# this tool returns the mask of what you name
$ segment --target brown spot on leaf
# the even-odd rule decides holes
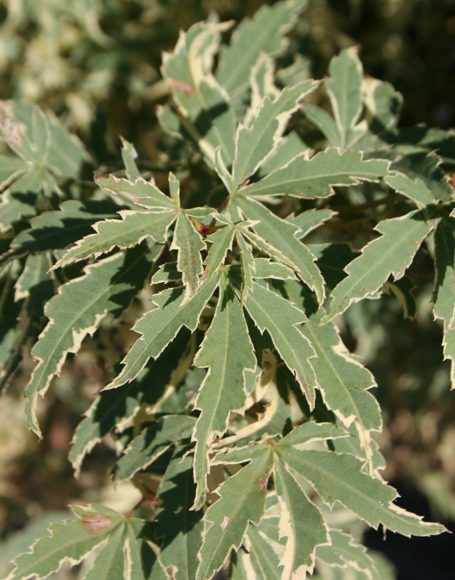
[[[14,116],[10,113],[6,103],[4,102],[0,102],[0,130],[6,143],[12,150],[17,152],[21,148],[22,139],[20,125]]]
[[[109,517],[99,514],[85,514],[81,520],[81,524],[92,532],[95,533],[102,531],[108,528],[112,525],[112,521]]]
[[[194,86],[188,83],[174,79],[170,79],[170,81],[171,87],[173,91],[178,91],[182,92],[189,97],[193,95],[195,91],[195,90]]]
[[[267,472],[262,478],[258,480],[258,484],[262,492],[265,493],[267,492],[268,483],[270,476],[270,472]]]

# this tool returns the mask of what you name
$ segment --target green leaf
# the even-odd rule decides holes
[[[287,465],[289,470],[310,483],[325,502],[331,507],[337,501],[352,511],[372,527],[377,528],[380,523],[386,528],[407,536],[415,535],[424,536],[442,533],[446,529],[438,524],[423,522],[420,517],[405,511],[392,503],[397,496],[396,491],[381,480],[368,476],[363,470],[364,463],[351,455],[324,451],[298,451],[290,446],[283,440],[277,451],[279,455]]]
[[[275,260],[283,263],[295,271],[302,281],[315,291],[319,301],[323,301],[325,295],[324,282],[321,274],[314,262],[315,258],[307,247],[296,238],[299,231],[298,226],[281,219],[260,203],[254,200],[238,195],[234,203],[239,206],[247,219],[254,222],[253,226],[255,233],[261,238],[256,242],[262,243],[260,249],[266,252]]]
[[[211,243],[205,263],[205,266],[208,273],[210,275],[218,269],[221,264],[223,264],[227,253],[232,248],[235,232],[235,226],[232,224],[222,227],[208,237],[208,241]]]
[[[328,409],[332,410],[344,426],[349,427],[353,422],[358,430],[367,458],[371,456],[370,430],[380,431],[382,424],[379,405],[374,396],[367,391],[377,385],[371,373],[352,358],[340,339],[337,329],[332,322],[321,324],[321,311],[315,315],[311,316],[306,324],[302,328],[302,334],[307,338],[317,355],[309,361],[314,370],[318,388]]]
[[[124,367],[118,376],[108,385],[106,389],[116,388],[135,379],[147,363],[150,358],[156,359],[168,344],[172,341],[183,326],[192,331],[196,329],[203,309],[218,285],[218,278],[215,274],[211,276],[199,287],[194,295],[189,300],[185,300],[184,290],[180,289],[168,289],[155,296],[153,300],[155,308],[147,312],[136,324],[132,329],[142,335],[133,345],[122,362]]]
[[[36,434],[40,435],[36,414],[38,396],[43,396],[48,388],[53,377],[60,372],[68,352],[74,353],[78,351],[85,336],[93,334],[102,320],[108,313],[117,314],[123,310],[142,286],[149,267],[144,257],[144,251],[140,249],[130,255],[122,254],[111,257],[86,268],[84,275],[61,286],[58,293],[46,306],[46,312],[49,322],[32,351],[32,355],[38,362],[26,387],[27,405],[27,424]]]
[[[291,160],[302,153],[307,150],[307,146],[297,134],[296,132],[292,132],[284,136],[283,136],[269,156],[261,164],[259,174],[262,176],[268,175],[286,165]]]
[[[167,468],[159,487],[158,498],[160,505],[157,515],[156,537],[160,542],[160,558],[167,570],[172,569],[175,580],[192,580],[196,577],[197,560],[195,556],[199,551],[202,541],[202,513],[191,510],[195,495],[195,489],[191,457],[187,456],[183,458],[176,452]]]
[[[254,282],[252,291],[246,299],[245,305],[249,314],[261,332],[268,331],[276,349],[288,368],[293,373],[308,401],[309,406],[314,407],[315,397],[315,376],[310,361],[315,353],[310,343],[302,333],[299,327],[307,318],[303,312],[287,300],[258,284]]]
[[[339,135],[339,145],[343,151],[348,148],[356,138],[356,125],[360,117],[362,110],[362,96],[361,92],[363,71],[362,66],[357,55],[357,50],[354,46],[342,51],[340,54],[332,59],[329,68],[329,77],[325,82],[325,86],[330,99]]]
[[[304,113],[312,123],[316,125],[326,138],[330,146],[340,147],[340,137],[338,128],[336,122],[330,114],[323,109],[315,105],[305,104],[302,108]]]
[[[230,553],[232,549],[238,549],[241,544],[249,523],[258,523],[264,512],[268,474],[272,466],[272,457],[271,450],[265,447],[252,460],[248,465],[226,480],[216,491],[220,498],[209,507],[204,517],[204,528],[203,543],[198,556],[199,564],[195,580],[204,580],[213,576],[219,570]]]
[[[279,2],[273,6],[262,6],[252,19],[244,19],[233,34],[230,45],[221,49],[220,62],[217,74],[218,81],[234,98],[239,99],[248,87],[250,72],[262,53],[272,56],[277,56],[283,53],[287,45],[284,35],[292,28],[296,21],[299,14],[307,3],[303,1]]]
[[[309,500],[304,490],[292,476],[282,461],[279,459],[274,462],[274,478],[280,510],[280,521],[279,525],[280,537],[286,537],[285,550],[280,562],[284,568],[281,578],[290,578],[294,575],[305,577],[307,573],[311,573],[314,567],[316,547],[329,543],[329,538],[324,520],[319,509]]]
[[[396,126],[401,109],[403,99],[400,93],[397,92],[390,83],[367,77],[363,79],[362,87],[364,104],[367,110],[368,126],[370,133],[377,135],[381,135]]]
[[[254,119],[261,107],[263,98],[270,95],[273,99],[278,96],[279,92],[274,83],[274,61],[266,53],[262,52],[259,56],[255,64],[251,70],[250,78],[249,82],[251,90],[250,104],[243,120],[244,125],[248,126]]]
[[[254,261],[254,272],[253,277],[256,279],[273,279],[284,280],[288,279],[295,280],[296,277],[293,271],[285,265],[272,261],[266,258],[256,258]]]
[[[286,219],[299,227],[299,232],[295,235],[299,240],[305,237],[311,232],[319,227],[336,215],[336,212],[328,209],[311,209],[302,212],[296,216],[290,216]]]
[[[455,219],[452,217],[444,217],[439,223],[436,229],[434,238],[435,244],[435,262],[436,270],[434,294],[434,317],[443,321],[443,329],[444,333],[443,344],[444,358],[451,360],[451,374],[450,372],[452,390],[455,388],[455,295],[454,291],[455,283],[455,246],[454,233]]]
[[[121,524],[121,515],[96,504],[75,509],[78,520],[69,520],[62,523],[51,524],[49,530],[51,534],[38,540],[30,547],[30,551],[20,555],[15,561],[15,567],[9,578],[13,580],[25,580],[30,577],[45,578],[50,574],[60,569],[64,562],[68,562],[72,565],[79,563],[85,558],[98,546],[107,541],[109,537]]]
[[[35,166],[44,165],[48,171],[58,176],[71,177],[77,177],[81,166],[87,154],[80,141],[68,132],[65,128],[51,112],[45,113],[35,106],[24,102],[11,102],[9,113],[12,124],[17,123],[23,127],[17,148],[12,147],[18,155]]]
[[[317,560],[334,567],[362,572],[371,580],[381,580],[381,576],[375,565],[373,559],[368,556],[366,548],[359,544],[355,543],[351,536],[339,530],[331,530],[330,531],[330,546],[319,546],[316,551]]]
[[[126,541],[124,545],[125,563],[125,580],[168,580],[168,576],[166,573],[160,558],[158,558],[155,552],[158,551],[156,546],[152,549],[150,540],[152,533],[151,527],[149,523],[137,518],[130,518],[126,520]]]
[[[78,240],[82,237],[90,233],[90,226],[101,219],[115,217],[116,207],[113,203],[95,201],[83,202],[75,200],[69,200],[62,203],[58,210],[45,212],[30,220],[30,228],[23,231],[15,237],[11,244],[15,254],[38,252],[61,249]]]
[[[421,244],[434,228],[434,223],[419,212],[413,211],[406,215],[380,222],[375,229],[383,235],[364,246],[360,255],[349,264],[346,269],[348,276],[338,284],[332,292],[328,315],[329,319],[345,311],[352,303],[368,297],[374,296],[391,274],[394,280],[401,278],[412,261]]]
[[[9,230],[13,225],[15,223],[23,219],[35,215],[36,209],[35,210],[36,195],[33,193],[22,193],[8,190],[2,194],[2,198],[0,202],[0,234]]]
[[[434,153],[429,154],[420,152],[412,152],[411,154],[405,155],[392,165],[391,175],[384,180],[389,186],[410,199],[420,207],[434,203],[438,201],[448,201],[453,199],[453,190],[447,181],[446,176],[441,166],[442,159]]]
[[[308,80],[289,88],[284,89],[279,95],[274,98],[266,96],[254,119],[248,126],[240,125],[236,135],[235,152],[232,174],[234,182],[237,187],[241,186],[247,178],[254,174],[263,162],[272,152],[281,138],[292,113],[297,110],[302,100],[317,87],[316,81]]]
[[[336,149],[329,148],[307,160],[302,154],[291,160],[288,164],[272,173],[264,178],[241,190],[242,194],[260,196],[289,195],[302,198],[324,198],[334,194],[333,187],[354,185],[366,181],[377,181],[386,174],[389,164],[386,160],[364,160],[362,153],[355,151],[350,151],[342,153]]]
[[[15,289],[15,301],[21,300],[30,296],[30,291],[35,288],[48,282],[51,282],[51,278],[48,272],[51,266],[51,262],[49,257],[46,253],[39,255],[29,255],[25,262],[24,268],[16,282]]]
[[[99,549],[92,566],[86,574],[83,580],[91,580],[107,578],[125,578],[129,580],[145,580],[149,578],[159,580],[166,580],[166,575],[155,555],[148,545],[144,530],[147,524],[142,520],[125,517],[115,511],[98,504],[84,506],[69,506],[78,519],[50,525],[50,535],[40,539],[30,547],[30,551],[19,556],[15,563],[16,567],[9,577],[12,580],[25,580],[30,577],[39,578],[46,578],[53,572],[57,572],[65,562],[73,566],[86,559],[94,550]]]
[[[158,243],[164,243],[168,229],[175,219],[175,213],[170,211],[160,212],[123,210],[119,212],[121,219],[99,221],[92,226],[96,232],[82,239],[69,249],[57,263],[54,268],[62,267],[89,257],[97,257],[115,248],[124,249],[137,245],[144,239],[149,238]]]
[[[344,430],[331,423],[326,423],[311,421],[307,421],[294,428],[281,440],[280,445],[292,445],[301,450],[306,444],[315,442],[316,441],[324,441],[328,439],[332,440],[341,438],[344,439],[349,435]]]
[[[163,193],[155,184],[153,180],[147,181],[140,176],[133,181],[128,179],[120,178],[111,175],[107,177],[97,177],[96,182],[98,186],[114,194],[121,194],[129,196],[132,204],[142,206],[150,210],[175,210],[176,206],[174,201]]]
[[[165,415],[161,421],[143,426],[140,434],[134,438],[117,461],[114,470],[113,477],[114,481],[120,481],[132,478],[135,473],[140,470],[145,469],[160,457],[166,451],[180,440],[189,437],[194,426],[195,420],[191,417],[183,415]]]
[[[137,166],[136,161],[138,155],[134,145],[133,145],[123,138],[121,137],[122,146],[121,151],[122,160],[125,167],[126,175],[129,180],[134,181],[141,176]]]
[[[113,578],[119,578],[124,577],[124,556],[123,549],[125,541],[125,531],[122,526],[119,526],[108,536],[108,540],[97,554],[93,564],[89,570],[84,576],[84,580],[109,580]]]
[[[120,389],[114,390],[101,391],[86,413],[84,418],[79,424],[74,434],[69,454],[69,458],[77,475],[80,469],[84,458],[103,437],[115,430],[121,431],[124,424],[129,422],[140,410],[142,405],[155,405],[163,396],[167,386],[171,384],[173,372],[186,354],[188,338],[187,333],[182,333],[169,345],[156,362],[146,369],[136,380]]]
[[[177,250],[177,270],[182,273],[182,281],[186,288],[185,295],[185,300],[188,300],[197,290],[201,282],[203,271],[203,263],[201,253],[205,248],[205,243],[188,216],[185,212],[181,211],[178,215],[170,250]]]
[[[194,475],[197,486],[195,509],[199,509],[205,503],[206,487],[206,478],[209,471],[209,456],[212,442],[216,436],[223,434],[226,429],[230,413],[234,411],[242,411],[246,397],[245,375],[249,370],[254,371],[256,366],[256,360],[239,300],[228,288],[221,295],[212,322],[194,362],[197,367],[209,369],[201,386],[194,406],[201,411],[196,424],[192,437],[195,442]]]
[[[41,191],[48,195],[54,192],[61,193],[56,178],[73,178],[77,177],[83,162],[87,157],[87,153],[80,142],[65,129],[52,113],[45,113],[35,106],[21,102],[3,103],[0,110],[1,122],[1,130],[6,143],[22,161],[22,171],[18,161],[8,161],[3,157],[3,182],[8,181],[12,191],[26,192],[30,191],[36,193]]]
[[[0,155],[0,189],[6,188],[10,183],[14,181],[23,173],[28,170],[28,165],[24,160],[13,157],[8,156]]]
[[[235,118],[224,89],[217,82],[211,72],[214,56],[218,49],[220,41],[220,33],[230,25],[211,22],[192,25],[186,33],[181,33],[173,54],[165,53],[163,57],[162,74],[169,81],[173,92],[173,98],[180,112],[189,122],[185,126],[199,144],[202,151],[210,163],[214,164],[216,148],[220,148],[222,159],[227,166],[232,162],[234,147]]]

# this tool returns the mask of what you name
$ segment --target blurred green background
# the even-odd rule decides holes
[[[162,132],[157,123],[156,105],[166,100],[166,86],[160,79],[161,53],[174,47],[179,31],[215,12],[223,19],[240,19],[255,12],[264,2],[254,0],[5,0],[0,1],[0,99],[23,98],[54,111],[84,142],[93,157],[93,167],[121,168],[119,134],[135,143],[143,169],[160,158],[183,164],[189,153]],[[448,368],[442,361],[440,328],[433,322],[430,309],[432,270],[424,251],[412,268],[411,276],[418,286],[416,319],[404,320],[398,302],[388,297],[354,306],[346,317],[345,338],[350,348],[368,364],[378,380],[377,395],[384,410],[385,428],[380,440],[388,465],[385,477],[398,485],[409,507],[450,523],[455,520],[455,396],[449,392]],[[43,420],[45,436],[40,444],[26,431],[23,421],[23,403],[21,392],[32,364],[28,358],[0,404],[0,541],[0,562],[18,553],[20,541],[25,545],[74,499],[103,501],[120,508],[134,501],[136,491],[130,486],[113,490],[109,482],[109,468],[115,455],[112,441],[97,447],[76,481],[66,457],[74,427],[104,379],[105,369],[118,360],[119,345],[124,339],[118,329],[105,328],[86,344],[77,359],[70,359],[48,399]],[[323,78],[330,58],[344,47],[357,43],[367,74],[389,81],[404,95],[402,127],[423,123],[444,128],[455,126],[455,0],[312,0],[291,36],[290,47],[282,65],[291,65],[295,58],[303,60],[311,77]],[[389,542],[388,554],[400,569],[399,578],[453,578],[455,561],[449,538],[417,544]],[[429,549],[428,562],[434,562],[428,569],[411,556]],[[382,539],[372,535],[367,538],[371,545],[383,549]],[[87,179],[91,178],[92,167],[87,169]]]

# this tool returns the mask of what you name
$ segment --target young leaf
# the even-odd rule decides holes
[[[93,334],[104,317],[110,312],[114,314],[122,311],[142,286],[148,270],[148,265],[144,257],[143,248],[129,255],[121,254],[113,256],[86,268],[84,275],[61,286],[58,294],[46,305],[46,312],[49,322],[32,351],[32,355],[38,362],[26,387],[27,405],[27,423],[36,434],[40,435],[36,414],[38,396],[43,396],[54,376],[60,372],[68,352],[77,353],[85,336]]]
[[[315,291],[319,301],[323,301],[325,295],[324,282],[321,274],[315,263],[315,259],[309,249],[296,238],[300,229],[293,224],[285,221],[275,215],[259,202],[240,195],[235,198],[234,204],[240,207],[247,219],[252,221],[254,231],[261,238],[255,242],[261,244],[260,249],[267,252],[273,259],[286,265],[295,271],[302,281]]]
[[[108,385],[106,389],[116,388],[135,379],[151,358],[156,359],[168,344],[172,341],[183,326],[192,331],[196,329],[202,311],[218,285],[218,279],[217,275],[212,275],[199,287],[194,295],[189,300],[185,300],[183,289],[167,289],[154,297],[155,308],[147,312],[136,324],[133,329],[142,335],[133,345],[122,362],[124,367],[118,376]]]
[[[285,299],[254,282],[252,291],[246,299],[245,304],[247,311],[261,332],[268,331],[276,349],[287,366],[294,375],[307,399],[309,406],[313,408],[315,400],[315,376],[310,361],[315,354],[311,345],[298,327],[307,320],[306,315],[302,311]]]
[[[329,148],[307,160],[303,155],[299,155],[282,168],[278,169],[264,178],[240,190],[245,195],[263,196],[284,195],[289,195],[302,198],[324,198],[333,194],[333,187],[354,185],[364,181],[377,181],[386,174],[389,164],[386,160],[364,160],[362,154],[356,151],[340,152],[336,149]]]
[[[307,572],[311,573],[314,567],[316,547],[329,543],[329,538],[324,520],[319,509],[310,501],[302,488],[287,469],[285,465],[279,458],[274,463],[274,477],[280,511],[280,521],[279,525],[280,537],[286,537],[286,547],[280,562],[284,569],[281,575],[281,579],[288,579],[295,575],[304,578]]]
[[[268,96],[264,98],[262,105],[253,121],[248,126],[240,125],[236,135],[235,154],[232,172],[233,180],[237,187],[241,186],[247,178],[254,174],[263,162],[272,152],[282,136],[288,121],[293,112],[297,110],[301,101],[317,87],[316,81],[308,80],[289,88],[284,89],[279,95],[274,98]]]
[[[195,509],[199,509],[205,503],[206,485],[206,478],[209,471],[209,456],[211,444],[215,436],[224,434],[231,411],[241,411],[246,398],[245,373],[249,370],[253,371],[256,366],[256,360],[241,306],[237,297],[227,288],[220,296],[213,320],[195,360],[195,366],[209,369],[201,386],[194,406],[201,411],[193,433],[193,439],[196,443],[194,461],[194,476],[197,486]]]
[[[403,216],[383,221],[378,224],[375,229],[383,235],[369,243],[362,249],[362,253],[346,267],[347,277],[333,290],[327,319],[331,319],[346,310],[352,303],[374,295],[387,280],[390,275],[396,280],[402,277],[406,269],[411,263],[421,244],[434,228],[434,223],[420,212],[413,211]]]
[[[221,49],[220,62],[217,73],[218,82],[236,99],[240,98],[247,88],[251,70],[262,53],[272,56],[278,56],[283,52],[287,45],[284,35],[292,28],[299,14],[305,6],[305,1],[298,0],[277,3],[273,6],[262,6],[252,19],[244,19],[233,34],[230,45]]]
[[[204,526],[203,543],[198,555],[199,564],[195,580],[204,580],[213,576],[219,570],[230,553],[232,549],[237,550],[241,544],[249,523],[258,523],[264,512],[268,474],[272,466],[272,454],[269,448],[265,447],[257,453],[248,465],[226,480],[216,491],[220,498],[209,507],[204,517]]]

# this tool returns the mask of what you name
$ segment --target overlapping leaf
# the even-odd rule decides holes
[[[71,506],[76,518],[60,523],[51,525],[49,530],[50,534],[40,539],[25,553],[16,558],[15,567],[9,578],[24,580],[28,578],[45,578],[60,569],[65,562],[73,566],[81,562],[95,550],[99,550],[92,566],[83,578],[91,579],[119,577],[137,580],[153,577],[161,580],[165,580],[166,576],[160,563],[142,535],[145,522],[134,518],[126,519],[118,512],[97,504],[83,506]]]
[[[286,46],[285,34],[295,23],[298,15],[305,6],[305,2],[301,0],[276,3],[274,6],[263,6],[252,19],[244,19],[233,34],[230,45],[221,49],[220,62],[217,73],[217,80],[237,101],[247,88],[251,69],[256,63],[262,53],[272,56],[276,56],[282,53]]]
[[[202,512],[191,510],[195,496],[195,485],[193,481],[192,461],[190,456],[182,458],[179,453],[175,453],[162,479],[158,492],[158,498],[160,505],[157,515],[157,525],[155,534],[160,543],[160,558],[167,570],[172,571],[173,577],[177,580],[194,580],[198,563],[195,557],[199,550],[202,540]]]
[[[229,104],[226,91],[215,79],[212,73],[213,60],[219,46],[221,32],[226,29],[226,25],[214,23],[199,23],[192,26],[186,33],[182,33],[173,53],[164,54],[162,70],[163,75],[170,83],[173,90],[173,97],[182,116],[187,120],[186,127],[196,141],[209,162],[214,163],[216,148],[220,150],[224,163],[230,164],[233,158],[234,146],[235,116]]]
[[[195,506],[199,509],[205,501],[206,479],[209,469],[209,456],[211,443],[216,435],[221,435],[225,431],[230,412],[242,410],[246,396],[245,379],[246,372],[255,370],[256,360],[239,300],[228,288],[221,296],[212,322],[195,360],[195,366],[209,369],[201,386],[194,406],[201,411],[193,433],[195,443],[194,474],[197,487]]]
[[[455,388],[455,272],[455,246],[454,233],[455,219],[452,217],[444,217],[439,223],[435,232],[435,258],[436,274],[434,294],[434,314],[435,318],[442,320],[444,333],[443,344],[444,358],[451,360],[451,381],[452,389]]]
[[[134,330],[141,334],[141,338],[136,341],[123,360],[124,367],[118,376],[109,384],[106,388],[116,388],[136,378],[151,358],[156,359],[168,344],[174,339],[181,328],[185,327],[192,331],[196,329],[202,311],[218,285],[218,276],[214,274],[201,284],[194,295],[187,301],[183,289],[167,289],[154,297],[155,308],[147,312],[134,326]]]
[[[296,272],[300,279],[315,292],[320,302],[324,299],[325,293],[323,278],[315,263],[315,258],[307,247],[297,239],[299,232],[298,226],[284,220],[275,215],[262,204],[254,200],[238,195],[234,203],[242,210],[246,219],[251,220],[256,237],[252,239],[256,246],[278,262],[282,262]]]
[[[43,396],[54,376],[60,372],[68,352],[77,352],[85,336],[93,334],[102,320],[108,313],[117,314],[122,311],[142,286],[148,270],[148,265],[142,249],[129,255],[122,254],[111,257],[87,268],[84,275],[61,286],[58,294],[47,304],[46,311],[49,322],[32,351],[33,357],[38,361],[26,390],[27,400],[27,421],[29,426],[35,433],[40,434],[36,413],[38,396]]]
[[[364,160],[362,154],[356,151],[350,151],[343,153],[335,149],[329,148],[309,159],[302,155],[296,157],[283,167],[241,190],[246,195],[260,196],[289,195],[302,198],[324,198],[333,194],[332,187],[353,185],[362,181],[377,181],[386,174],[389,163],[384,160]]]
[[[285,89],[274,97],[266,96],[252,121],[246,126],[240,125],[236,135],[235,148],[235,155],[232,172],[233,181],[236,187],[242,186],[245,180],[255,173],[262,163],[273,151],[283,134],[290,117],[305,97],[316,88],[317,82],[310,80]]]
[[[268,474],[272,466],[272,455],[270,449],[264,448],[257,453],[248,465],[229,478],[218,488],[217,493],[220,497],[207,511],[204,517],[204,530],[202,546],[198,555],[199,564],[195,580],[204,580],[211,577],[222,565],[233,549],[238,549],[241,544],[249,522],[258,523],[264,512]]]
[[[434,222],[422,213],[415,211],[400,217],[390,219],[379,223],[375,229],[383,235],[369,243],[362,249],[362,253],[349,264],[346,269],[348,276],[338,284],[332,293],[328,316],[330,319],[343,312],[354,302],[375,295],[391,274],[396,281],[403,276],[425,238],[429,235],[434,227]]]
[[[315,356],[315,352],[311,344],[298,327],[307,319],[305,313],[282,297],[254,282],[252,291],[248,296],[245,302],[247,311],[261,332],[267,331],[270,335],[277,351],[287,366],[293,373],[308,401],[311,408],[314,404],[315,398],[315,387],[316,381],[313,369],[311,365],[311,358]]]

